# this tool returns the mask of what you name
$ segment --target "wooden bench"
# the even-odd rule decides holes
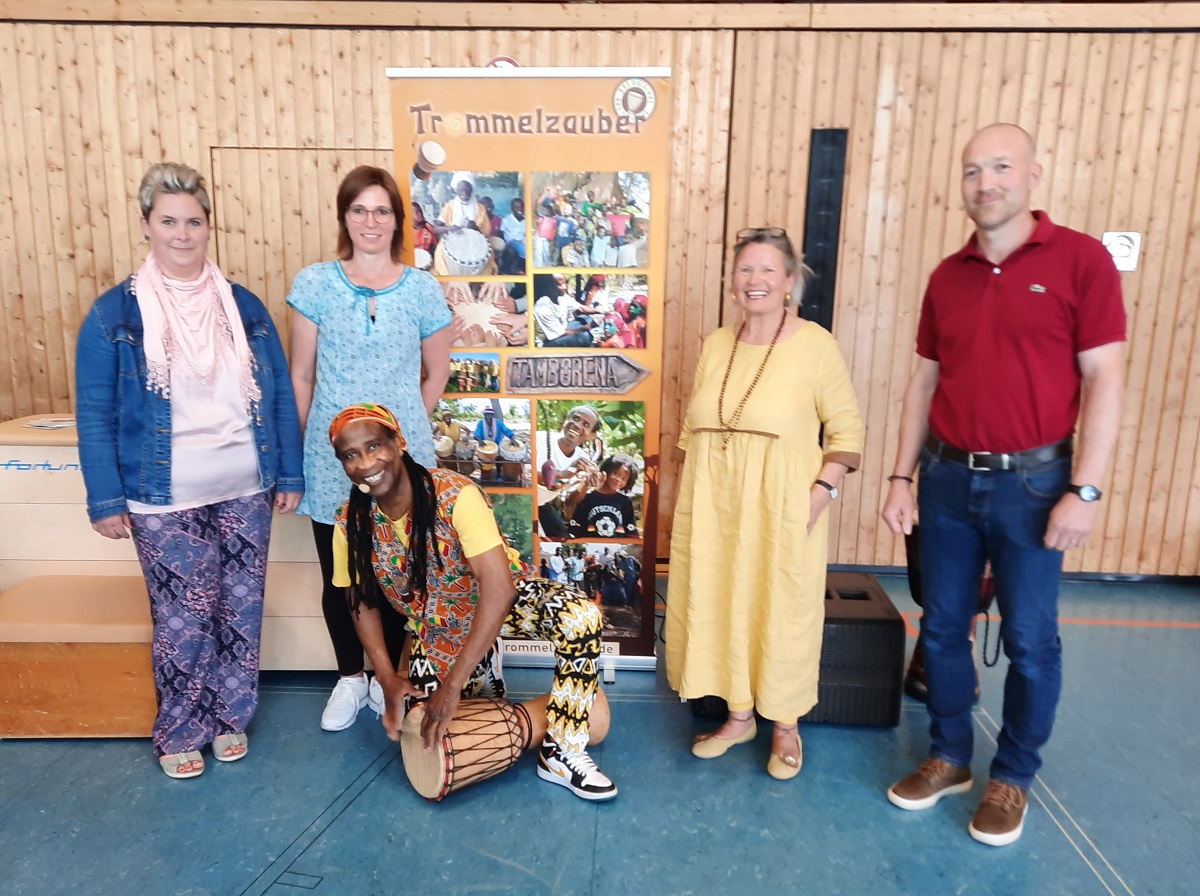
[[[142,577],[45,575],[29,579],[0,594],[0,738],[81,737],[148,737],[157,711],[150,656],[151,622],[148,598]]]

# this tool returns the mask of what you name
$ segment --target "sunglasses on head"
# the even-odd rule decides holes
[[[782,237],[787,237],[787,232],[784,228],[778,227],[753,227],[740,230],[736,235],[736,239],[740,242],[753,239],[761,236]]]

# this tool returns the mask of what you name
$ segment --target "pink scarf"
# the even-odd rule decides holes
[[[206,259],[203,271],[197,280],[189,282],[174,280],[164,276],[151,252],[134,276],[134,291],[143,321],[143,341],[148,373],[147,388],[170,398],[170,372],[173,364],[184,364],[202,384],[210,384],[220,364],[228,359],[231,369],[237,370],[243,403],[248,415],[262,395],[252,373],[252,357],[231,288],[211,259]]]

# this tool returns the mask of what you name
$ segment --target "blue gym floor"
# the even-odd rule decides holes
[[[670,692],[661,673],[619,672],[609,693],[613,732],[592,754],[621,790],[611,803],[591,804],[536,778],[533,753],[503,775],[430,804],[407,784],[398,752],[366,709],[344,733],[322,733],[317,724],[333,674],[266,674],[246,760],[228,764],[211,761],[198,780],[169,780],[160,772],[146,740],[0,742],[0,892],[3,896],[225,894],[281,896],[444,894],[920,894],[1061,896],[1200,894],[1200,590],[1185,585],[1064,584],[1061,608],[1066,673],[1062,703],[1021,841],[1000,850],[972,842],[965,829],[984,785],[1000,714],[1003,664],[982,671],[983,697],[977,709],[976,789],[923,812],[903,812],[886,802],[885,788],[924,759],[927,745],[924,707],[905,698],[899,728],[883,729],[803,725],[804,769],[792,782],[776,782],[764,773],[771,734],[764,724],[756,741],[709,762],[690,756],[690,739],[713,724],[694,719]],[[547,688],[549,670],[508,668],[505,677],[518,700]],[[916,618],[904,579],[880,578],[902,614]]]

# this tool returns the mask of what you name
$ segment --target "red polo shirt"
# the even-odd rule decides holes
[[[1076,357],[1079,352],[1125,339],[1125,318],[1119,276],[1108,252],[1096,238],[1053,224],[1044,212],[1033,212],[1038,223],[1028,241],[998,265],[978,253],[974,233],[963,249],[943,260],[931,275],[923,302],[917,337],[917,353],[939,363],[939,377],[929,415],[930,432],[950,445],[971,451],[1016,452],[1070,437],[1078,415],[1081,377]]]

